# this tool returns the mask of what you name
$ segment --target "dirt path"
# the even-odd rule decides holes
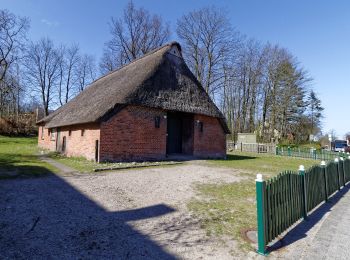
[[[0,182],[0,251],[4,258],[58,258],[62,259],[75,258],[94,259],[98,258],[131,259],[145,258],[152,259],[172,259],[176,258],[193,259],[232,259],[231,251],[235,251],[235,244],[231,241],[229,246],[214,238],[207,237],[204,230],[200,228],[198,221],[187,211],[186,204],[195,194],[194,186],[198,183],[234,182],[239,180],[238,173],[230,169],[208,167],[202,162],[192,162],[184,165],[167,167],[157,167],[102,173],[92,175],[52,176],[34,179],[25,179],[5,180]]]

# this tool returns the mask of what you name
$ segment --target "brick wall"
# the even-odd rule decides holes
[[[193,155],[195,156],[207,158],[222,158],[226,157],[226,135],[223,130],[222,126],[217,118],[200,115],[195,115],[194,118],[195,122],[194,123],[194,148]],[[199,126],[198,121],[203,123],[203,132],[201,132]]]
[[[167,121],[164,117],[166,115],[166,111],[159,109],[148,108],[137,106],[128,106],[107,121],[100,124],[89,124],[65,127],[60,128],[60,133],[58,143],[60,149],[62,145],[63,137],[66,137],[66,148],[64,153],[68,156],[80,157],[84,157],[90,160],[95,160],[95,148],[96,140],[99,140],[99,161],[123,161],[146,160],[158,160],[166,158],[166,143]],[[193,141],[188,143],[192,145],[183,145],[188,154],[193,148],[193,155],[206,158],[211,157],[218,157],[222,158],[226,156],[226,136],[217,118],[199,115],[194,115]],[[52,151],[56,151],[56,140],[52,140],[48,133],[48,129],[44,129],[44,137],[42,140],[42,125],[39,128],[38,146]],[[160,124],[159,128],[155,128],[155,117],[160,117]],[[203,132],[200,131],[198,121],[203,122]],[[80,135],[82,130],[84,130],[84,136]],[[192,119],[192,117],[188,117],[187,120]]]
[[[66,148],[64,154],[69,157],[84,157],[89,160],[95,160],[95,147],[96,139],[99,143],[100,137],[100,133],[99,124],[92,123],[90,124],[78,125],[74,126],[62,127],[60,128],[59,143],[59,147],[61,151],[62,148],[63,137],[66,137]],[[82,130],[84,131],[83,136],[82,135]]]
[[[49,135],[49,129],[48,129],[43,126],[39,126],[38,131],[38,147],[40,147],[40,148],[52,151],[55,151],[56,147],[56,142],[55,140],[51,140],[51,135]]]
[[[119,161],[148,160],[155,160],[164,159],[166,155],[166,131],[167,123],[165,118],[166,112],[162,110],[137,106],[128,106],[106,122],[101,123],[101,142],[100,161]],[[160,128],[155,128],[155,117],[160,116]]]
[[[66,138],[66,148],[64,154],[71,158],[71,156],[78,157],[84,157],[89,160],[95,160],[95,142],[100,139],[100,132],[98,124],[85,124],[81,125],[62,127],[59,130],[59,134],[56,133],[56,137],[53,141],[51,137],[52,133],[48,136],[48,129],[44,129],[44,139],[42,139],[42,126],[39,127],[38,143],[39,147],[52,151],[56,151],[56,142],[58,142],[59,151],[62,149],[63,136]],[[81,135],[82,130],[84,130],[84,136]]]

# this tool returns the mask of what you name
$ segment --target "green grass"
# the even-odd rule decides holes
[[[285,170],[298,170],[299,165],[304,165],[305,167],[309,167],[317,163],[317,161],[308,159],[297,158],[289,157],[277,156],[265,154],[261,154],[238,152],[229,153],[226,160],[209,160],[208,163],[213,166],[226,167],[243,170],[245,176],[255,177],[257,173],[262,173],[266,179],[267,178],[271,177]]]
[[[93,161],[90,161],[84,158],[80,157],[69,157],[63,156],[57,153],[49,153],[48,156],[53,159],[74,169],[80,172],[88,173],[92,172],[96,169],[117,169],[134,168],[138,167],[169,166],[179,164],[179,162],[166,161],[156,162],[132,162],[110,163],[97,163]]]
[[[10,178],[22,176],[38,176],[52,172],[56,172],[58,170],[47,163],[40,160],[37,155],[38,154],[37,143],[37,138],[19,137],[10,137],[0,136],[0,178]]]
[[[232,237],[237,240],[244,251],[252,250],[251,244],[242,238],[242,231],[250,229],[256,229],[255,179],[257,173],[262,173],[265,179],[269,178],[276,175],[280,172],[291,169],[297,171],[299,165],[303,164],[307,168],[317,163],[317,161],[309,160],[250,153],[230,153],[226,160],[209,160],[208,164],[215,167],[227,167],[241,171],[240,176],[244,177],[240,182],[225,184],[201,184],[197,186],[199,198],[193,199],[188,205],[189,209],[197,216],[201,219],[202,227],[206,229],[208,235],[227,235]]]
[[[98,167],[98,164],[92,161],[86,160],[85,158],[79,157],[66,157],[61,155],[57,153],[49,153],[48,156],[53,159],[74,169],[80,172],[92,172],[93,170],[94,169]]]

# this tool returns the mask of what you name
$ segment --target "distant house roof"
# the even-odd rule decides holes
[[[48,128],[102,121],[109,115],[117,112],[126,105],[137,105],[176,111],[200,114],[219,118],[225,132],[229,133],[224,117],[184,62],[181,52],[181,46],[176,42],[172,42],[152,51],[140,58],[96,80],[82,92],[73,99],[46,117],[40,120],[38,124],[45,123]]]

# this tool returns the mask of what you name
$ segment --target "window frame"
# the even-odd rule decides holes
[[[50,139],[51,141],[55,141],[56,140],[56,136],[57,130],[54,128],[52,128],[50,132],[51,132]]]

